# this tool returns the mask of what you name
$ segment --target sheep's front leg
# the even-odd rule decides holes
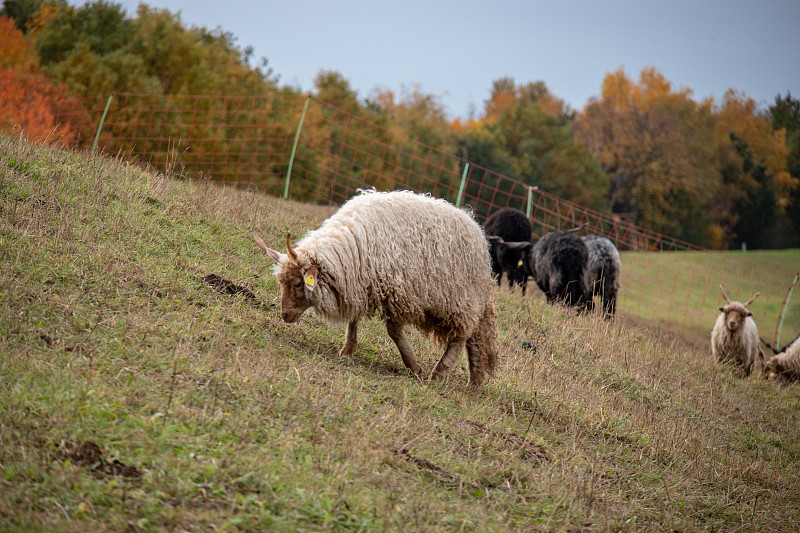
[[[352,321],[348,323],[346,330],[346,337],[345,342],[339,353],[340,356],[347,357],[351,356],[354,352],[357,346],[357,331],[358,321]]]
[[[443,378],[450,370],[460,355],[464,351],[465,343],[465,339],[461,339],[450,342],[447,346],[444,353],[433,370],[432,375],[433,378]]]
[[[421,373],[421,369],[417,363],[414,352],[403,331],[403,324],[388,319],[386,323],[387,328],[387,332],[390,337],[395,343],[399,350],[404,363],[414,374],[418,375]]]

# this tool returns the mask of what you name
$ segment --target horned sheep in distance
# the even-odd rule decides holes
[[[484,224],[484,230],[490,242],[490,253],[493,273],[499,286],[504,271],[507,275],[510,289],[516,284],[522,286],[522,294],[526,294],[527,276],[523,267],[523,260],[526,250],[504,246],[503,242],[531,242],[531,225],[527,216],[520,210],[509,207],[504,207],[492,214]]]
[[[620,286],[621,263],[619,251],[608,238],[592,235],[582,237],[587,246],[589,252],[587,266],[585,273],[586,278],[585,283],[593,295],[601,297],[603,314],[607,319],[615,315],[617,297]]]
[[[721,314],[717,318],[711,334],[711,346],[713,355],[719,363],[732,364],[743,370],[745,375],[749,375],[754,365],[763,360],[764,356],[759,344],[760,341],[756,324],[748,307],[761,292],[755,293],[747,302],[743,303],[729,299],[722,285],[719,285],[721,292],[727,304],[718,308]]]
[[[360,320],[378,313],[401,354],[404,364],[416,375],[422,374],[413,349],[403,331],[404,324],[411,324],[446,347],[431,376],[444,377],[466,347],[470,386],[476,390],[494,370],[498,360],[498,338],[488,246],[482,229],[470,214],[442,200],[406,191],[385,192],[363,191],[346,203],[318,229],[309,233],[294,246],[286,235],[286,254],[273,250],[254,234],[257,244],[277,263],[273,270],[281,286],[282,319],[288,323],[295,322],[311,306],[330,323],[347,323],[345,342],[339,353],[343,356],[353,355],[357,345],[357,327]]]
[[[774,355],[764,365],[763,371],[766,378],[776,377],[780,380],[788,382],[800,380],[800,335],[781,350],[777,350],[773,349]]]

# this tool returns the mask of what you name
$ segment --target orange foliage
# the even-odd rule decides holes
[[[487,121],[491,121],[495,120],[506,110],[513,106],[515,99],[515,94],[511,91],[503,91],[499,92],[496,92],[490,100],[486,102],[486,110],[485,117]]]
[[[64,7],[51,2],[43,2],[40,6],[37,12],[32,15],[26,24],[26,30],[29,36],[35,41],[50,21],[56,17],[60,9]]]
[[[0,129],[8,129],[21,132],[34,141],[64,144],[74,142],[75,132],[71,125],[59,124],[56,118],[59,104],[63,101],[60,92],[42,76],[0,69],[0,101],[4,103],[0,108]]]
[[[0,68],[21,71],[35,71],[38,67],[38,57],[34,47],[15,26],[13,20],[5,16],[0,16]]]
[[[462,118],[457,117],[449,124],[450,131],[454,133],[465,133],[474,131],[483,126],[483,122],[477,119],[471,118],[467,119],[466,122],[462,122]]]
[[[608,73],[604,78],[601,91],[602,99],[605,103],[610,104],[618,111],[632,106],[640,110],[651,109],[656,102],[662,102],[667,99],[684,100],[691,98],[692,90],[684,87],[679,91],[673,91],[671,83],[654,67],[646,67],[640,73],[638,85],[630,79],[622,67],[612,73]]]
[[[556,118],[560,117],[565,111],[565,106],[562,100],[554,96],[547,88],[543,82],[536,82],[518,86],[511,78],[504,78],[494,82],[491,96],[485,105],[484,121],[489,122],[497,121],[503,114],[508,112],[520,103],[530,104],[535,103],[541,111]]]
[[[564,113],[564,104],[562,100],[554,96],[552,93],[549,92],[542,97],[541,96],[537,102],[542,111],[556,118],[557,118]]]
[[[0,20],[0,103],[0,129],[18,131],[35,141],[68,144],[76,139],[78,129],[86,129],[88,122],[85,110],[75,99],[68,96],[39,73],[38,58],[33,42],[25,37],[16,27],[10,18],[3,16]],[[79,120],[71,124],[60,124],[56,116],[60,108],[68,111]],[[37,19],[41,24],[46,13]]]
[[[720,126],[724,132],[732,132],[746,141],[756,161],[767,168],[767,172],[773,176],[780,195],[779,205],[784,209],[788,204],[791,193],[798,185],[798,179],[791,176],[787,169],[787,161],[788,149],[785,141],[786,129],[773,130],[770,119],[764,114],[758,112],[756,102],[752,99],[730,88],[724,96],[722,106],[719,112],[719,120]]]

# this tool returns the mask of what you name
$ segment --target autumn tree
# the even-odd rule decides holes
[[[57,118],[60,107],[68,107],[74,110],[80,110],[80,105],[68,97],[61,88],[55,86],[39,73],[38,62],[33,46],[7,16],[0,16],[0,103],[0,130],[19,131],[35,141],[67,144],[73,141],[77,132],[83,124],[67,124]]]
[[[589,102],[575,120],[575,138],[584,143],[609,175],[611,184],[607,198],[609,208],[614,212],[630,216],[634,223],[665,234],[704,246],[727,247],[731,241],[736,220],[728,216],[733,199],[720,197],[724,177],[728,178],[730,191],[735,192],[737,183],[742,179],[741,161],[732,148],[728,137],[719,127],[712,100],[695,103],[688,88],[675,89],[656,69],[646,68],[640,74],[638,83],[630,79],[621,68],[604,79],[600,98]],[[723,165],[729,172],[723,176]]]
[[[786,130],[782,128],[774,128],[768,113],[759,111],[754,100],[730,88],[725,94],[719,110],[719,126],[726,134],[732,134],[746,142],[756,164],[763,165],[766,173],[771,176],[778,193],[777,205],[783,210],[789,205],[791,193],[798,187],[799,180],[790,174],[787,168],[787,160],[789,149],[786,140]]]
[[[38,72],[39,59],[34,48],[30,42],[26,39],[21,30],[16,27],[13,20],[6,16],[0,14],[0,68],[22,72]]]
[[[340,199],[349,197],[357,187],[367,184],[383,190],[394,188],[395,180],[405,180],[411,162],[405,158],[400,147],[408,140],[401,138],[395,139],[389,125],[389,111],[382,109],[378,101],[361,100],[346,78],[339,71],[321,70],[314,79],[315,93],[326,119],[329,136],[328,143],[331,159],[325,180],[329,182],[338,182],[333,195]]]
[[[29,21],[33,18],[36,13],[40,11],[43,0],[4,0],[1,8],[0,6],[0,17],[4,16],[10,18],[14,23],[18,30],[25,32]]]
[[[424,93],[419,85],[402,86],[400,93],[396,95],[393,91],[375,89],[367,100],[367,106],[374,105],[379,113],[378,119],[390,133],[392,149],[386,154],[398,165],[391,173],[412,185],[455,202],[461,173],[460,161],[452,155],[456,150],[455,140],[444,105],[438,96]]]
[[[742,192],[734,206],[738,216],[734,229],[735,233],[734,246],[738,247],[745,244],[750,248],[773,248],[780,244],[780,238],[776,235],[775,227],[779,219],[780,211],[778,207],[778,192],[773,175],[769,172],[763,161],[758,161],[746,140],[731,132],[730,139],[742,161],[742,170],[747,178],[746,187]]]
[[[262,94],[273,87],[274,80],[264,61],[260,67],[251,67],[248,62],[253,49],[242,49],[237,46],[233,34],[219,30],[209,30],[205,28],[186,28],[178,15],[140,3],[133,24],[134,34],[128,49],[144,62],[146,72],[159,80],[166,94],[213,95],[245,95]]]
[[[774,103],[769,110],[773,130],[785,130],[785,141],[787,149],[786,167],[791,177],[795,179],[800,179],[800,100],[793,98],[789,92],[785,97],[777,96]],[[784,210],[787,218],[791,224],[791,230],[784,233],[794,236],[786,243],[788,247],[800,247],[800,187],[795,187],[788,198],[788,202]]]
[[[508,176],[580,204],[602,211],[606,210],[604,198],[608,185],[607,176],[583,146],[573,142],[571,127],[571,112],[539,82],[517,85],[510,77],[494,81],[490,97],[486,102],[481,127],[468,129],[459,140],[460,147],[467,152],[469,160],[479,165],[504,172],[508,172]]]

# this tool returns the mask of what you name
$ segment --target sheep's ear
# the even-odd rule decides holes
[[[718,306],[718,310],[721,312],[724,312],[725,308],[724,306],[720,306],[719,308]]]
[[[280,262],[282,254],[266,246],[264,242],[257,234],[253,233],[253,236],[256,242],[257,246],[267,253],[275,262]]]
[[[318,281],[318,269],[312,266],[307,269],[303,272],[303,277],[305,285],[308,290],[313,291],[317,285]]]
[[[745,317],[752,317],[753,315],[754,314],[750,311],[748,309],[745,315]]]

